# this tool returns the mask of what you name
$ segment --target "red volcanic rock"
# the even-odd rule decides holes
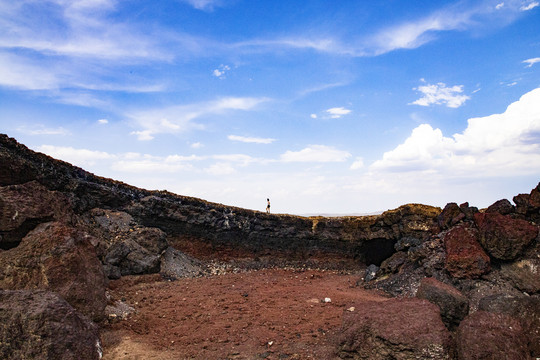
[[[478,242],[478,231],[470,225],[464,225],[453,228],[444,236],[444,240],[446,251],[446,261],[445,266],[448,272],[453,276],[459,278],[476,278],[490,271],[490,260]]]
[[[338,354],[339,358],[360,359],[394,359],[398,360],[413,359],[451,359],[452,350],[450,334],[441,320],[438,307],[424,300],[414,298],[400,299],[395,299],[379,302],[366,302],[356,307],[354,312],[345,312],[341,335],[338,341]]]
[[[68,198],[62,193],[55,191],[50,191],[36,181],[32,181],[24,184],[0,187],[0,247],[6,249],[17,246],[21,239],[40,222],[47,222],[55,219],[70,220],[71,207]]]
[[[520,194],[514,197],[513,200],[516,205],[516,212],[519,214],[524,215],[527,219],[535,222],[540,224],[540,182],[536,188],[532,190],[530,194]]]
[[[24,289],[45,289],[56,292],[76,309],[95,320],[101,319],[106,304],[105,289],[105,279],[102,266],[95,253],[94,248],[86,234],[58,222],[52,222],[39,225],[24,238],[18,247],[0,253],[0,288],[13,290]]]
[[[424,278],[421,282],[415,297],[427,300],[435,304],[440,308],[442,320],[448,328],[455,328],[463,318],[468,315],[469,309],[469,300],[458,290],[451,286],[441,282],[434,278]]]
[[[0,290],[0,359],[23,359],[46,360],[54,359],[71,360],[97,360],[101,358],[101,348],[98,328],[87,318],[79,313],[57,294],[41,290],[18,290],[14,291],[6,290]]]
[[[490,255],[501,260],[513,260],[535,239],[538,234],[538,228],[527,221],[521,219],[517,219],[496,213],[479,213],[475,215],[475,220],[479,229],[480,238],[480,242]]]
[[[519,360],[530,359],[529,353],[527,347],[527,338],[518,320],[505,314],[497,313],[490,313],[482,311],[478,311],[465,318],[460,324],[456,337],[458,357],[461,360],[501,359],[514,360]]]
[[[488,213],[498,213],[504,215],[510,214],[514,212],[515,210],[514,206],[506,199],[504,199],[497,201],[488,207],[485,212]]]

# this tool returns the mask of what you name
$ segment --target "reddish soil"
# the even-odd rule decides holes
[[[335,340],[341,325],[343,313],[352,310],[351,305],[364,301],[385,301],[385,296],[355,286],[360,275],[345,275],[332,271],[268,269],[256,271],[227,274],[209,277],[172,281],[164,281],[157,275],[126,277],[110,283],[112,298],[121,299],[137,310],[126,319],[107,324],[102,333],[104,348],[104,359],[315,359],[334,359]],[[331,302],[324,302],[324,298],[330,298]]]

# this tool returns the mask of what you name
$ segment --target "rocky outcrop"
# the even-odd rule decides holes
[[[452,349],[451,336],[441,320],[438,307],[425,300],[413,299],[391,299],[387,301],[364,303],[360,306],[355,307],[355,311],[345,313],[340,336],[338,340],[338,356],[343,359],[364,359],[368,360],[397,359],[452,359]]]
[[[8,251],[0,252],[0,288],[13,290],[22,289],[45,289],[56,292],[62,296],[71,306],[93,319],[98,320],[102,318],[106,303],[105,292],[105,279],[102,266],[96,255],[92,241],[88,234],[58,222],[42,223],[24,237],[19,246]]]
[[[458,358],[461,360],[470,360],[493,359],[503,358],[510,360],[516,360],[531,359],[527,347],[527,338],[519,322],[515,319],[507,315],[477,311],[463,320],[459,326],[456,337]]]
[[[34,291],[17,290],[19,291],[0,290],[0,359],[24,359],[47,360],[53,359],[64,360],[97,360],[101,358],[101,347],[98,332],[98,327],[71,307],[67,302],[54,293],[40,290]]]

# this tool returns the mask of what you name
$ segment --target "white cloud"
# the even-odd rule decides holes
[[[364,162],[362,158],[361,157],[357,157],[355,161],[351,164],[350,169],[352,170],[356,170],[360,169],[364,167]]]
[[[232,174],[236,172],[235,168],[230,164],[228,163],[216,163],[205,169],[206,172],[212,175],[218,176],[223,175],[227,175]]]
[[[281,155],[281,160],[285,162],[342,162],[347,160],[351,155],[349,152],[343,151],[330,146],[320,145],[311,145],[299,151],[288,151]]]
[[[385,153],[382,159],[373,163],[370,169],[374,171],[397,172],[424,172],[436,174],[444,174],[449,177],[481,177],[523,175],[538,172],[538,167],[532,164],[540,164],[540,87],[524,95],[520,99],[509,106],[504,113],[483,117],[469,119],[467,128],[461,133],[446,138],[440,129],[433,129],[429,124],[422,124],[413,130],[411,136],[393,150]]]
[[[272,138],[247,137],[243,136],[232,135],[228,135],[228,139],[232,141],[236,141],[248,143],[269,144],[270,144],[276,140]]]
[[[189,146],[194,149],[198,149],[204,147],[204,145],[203,144],[199,142],[194,142],[196,143],[193,143]]]
[[[109,121],[106,119],[99,119],[97,122],[100,124],[108,124]]]
[[[226,72],[230,71],[231,68],[227,65],[223,65],[223,64],[218,67],[218,68],[213,70],[213,75],[221,79],[225,79],[225,76]]]
[[[19,126],[16,130],[22,133],[29,135],[71,135],[70,131],[62,127],[50,128],[46,127],[41,124],[35,124],[30,126],[25,125],[23,126]]]
[[[502,2],[498,4],[495,6],[496,9],[499,10],[503,8],[504,6],[504,2]]]
[[[87,149],[78,149],[71,147],[67,147],[48,145],[42,145],[37,148],[37,150],[50,156],[70,163],[80,167],[92,166],[103,160],[111,160],[116,158],[116,156],[106,152],[89,150]]]
[[[317,119],[317,114],[313,113],[309,116],[313,119]]]
[[[527,11],[531,10],[536,7],[538,7],[540,4],[539,2],[535,1],[532,2],[526,5],[521,6],[520,9],[522,11]]]
[[[334,107],[336,108],[331,108],[325,111],[330,115],[331,118],[339,118],[352,112],[350,110],[343,107]]]
[[[169,133],[180,133],[195,129],[203,129],[204,125],[196,123],[195,120],[203,116],[221,114],[228,111],[235,110],[242,110],[246,111],[251,110],[269,99],[263,98],[239,98],[229,97],[201,103],[138,111],[134,111],[125,115],[134,121],[136,126],[142,127],[142,130],[133,131],[131,134],[137,136],[139,140],[152,140],[156,134]]]
[[[180,0],[182,1],[189,4],[190,5],[196,9],[206,11],[211,11],[216,7],[224,5],[222,0]]]
[[[456,85],[448,88],[444,83],[441,82],[436,84],[430,84],[422,85],[414,89],[424,94],[421,98],[411,103],[416,105],[425,106],[445,104],[447,107],[456,108],[460,107],[466,101],[471,98],[468,96],[463,94],[463,85]]]
[[[540,57],[536,57],[538,58],[534,58],[528,59],[523,61],[523,63],[526,63],[528,68],[533,66],[535,64],[539,62],[540,62]]]

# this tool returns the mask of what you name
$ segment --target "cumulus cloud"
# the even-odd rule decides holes
[[[328,113],[331,118],[339,118],[352,112],[350,110],[343,107],[334,107],[336,108],[331,108],[325,111]]]
[[[229,140],[234,141],[249,143],[266,144],[270,144],[276,140],[272,138],[247,137],[243,136],[231,135],[229,135],[228,138]]]
[[[357,157],[355,161],[351,164],[350,169],[352,170],[356,170],[360,169],[364,167],[364,162],[362,158],[361,157]]]
[[[540,62],[540,57],[536,57],[538,58],[533,58],[525,60],[522,62],[527,64],[526,66],[527,68],[531,67],[535,64],[539,62]]]
[[[439,82],[440,83],[423,85],[413,89],[420,92],[424,95],[410,104],[413,104],[423,106],[429,106],[434,104],[441,105],[445,105],[451,108],[457,108],[464,104],[470,97],[463,94],[463,85],[455,85],[448,88],[445,83]]]
[[[349,152],[341,150],[335,148],[330,146],[320,145],[311,145],[299,151],[288,151],[281,155],[281,160],[285,162],[342,162],[347,160],[351,155]]]
[[[423,124],[414,129],[409,137],[401,144],[394,149],[385,153],[381,159],[372,164],[371,170],[390,172],[422,172],[444,174],[451,176],[476,176],[480,177],[520,175],[529,174],[539,171],[533,164],[540,164],[540,87],[524,95],[520,99],[509,106],[504,113],[469,119],[467,128],[462,132],[449,137],[444,136],[440,129],[435,129],[427,124]]]

